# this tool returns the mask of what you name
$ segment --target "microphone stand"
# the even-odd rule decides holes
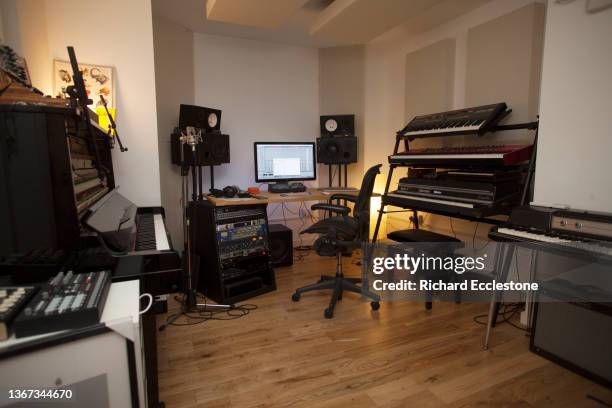
[[[123,152],[128,151],[128,148],[124,147],[118,134],[116,128],[116,124],[114,120],[107,107],[107,103],[103,96],[104,95],[100,95],[100,99],[104,107],[109,120],[108,133],[109,137],[113,137],[116,138],[120,148],[120,151]]]
[[[187,260],[184,264],[186,271],[186,286],[184,292],[185,296],[181,306],[181,311],[168,319],[164,324],[159,327],[159,331],[163,331],[168,326],[175,322],[179,317],[186,313],[193,312],[202,312],[219,311],[224,309],[228,310],[235,309],[234,305],[215,304],[203,303],[197,303],[197,290],[194,284],[194,262],[192,250],[194,246],[195,236],[191,231],[191,224],[192,216],[194,211],[189,211],[188,205],[189,195],[189,165],[186,160],[185,155],[185,145],[191,146],[191,154],[192,176],[194,183],[194,203],[196,200],[196,189],[195,185],[197,156],[197,145],[202,142],[201,130],[191,127],[187,127],[185,133],[181,132],[180,142],[181,146],[181,156],[182,196],[181,201],[183,213],[183,230],[184,244]]]

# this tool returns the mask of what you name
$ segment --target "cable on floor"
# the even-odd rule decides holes
[[[170,320],[175,314],[168,316],[166,320],[166,325],[179,326],[189,326],[203,323],[212,320],[234,320],[245,316],[258,308],[256,304],[241,304],[239,305],[234,305],[231,309],[217,310],[198,310],[197,307],[188,311],[180,311],[178,312],[185,321],[176,321],[169,323]],[[182,305],[185,299],[185,294],[174,296],[174,299]],[[207,297],[198,294],[196,297],[204,301],[202,308],[205,309],[207,302]]]
[[[528,329],[526,329],[513,323],[511,320],[515,315],[523,310],[523,303],[504,303],[500,305],[500,310],[498,314],[498,318],[495,324],[499,324],[506,323],[513,327],[518,329],[522,331],[528,332]],[[487,325],[488,314],[481,314],[473,317],[473,321],[478,324],[483,325]],[[485,319],[484,321],[481,319]]]

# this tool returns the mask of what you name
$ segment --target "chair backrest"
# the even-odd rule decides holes
[[[363,178],[359,194],[353,209],[353,216],[360,226],[360,227],[366,224],[369,220],[362,219],[361,215],[365,212],[369,214],[370,199],[372,195],[376,177],[380,173],[381,163],[368,169]]]

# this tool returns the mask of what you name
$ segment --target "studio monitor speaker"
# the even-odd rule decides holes
[[[273,266],[288,266],[293,264],[293,241],[292,230],[281,224],[269,224],[269,248],[271,261]]]
[[[317,139],[317,162],[325,164],[347,164],[357,162],[357,138],[354,136],[342,136],[340,137],[322,137]]]
[[[217,165],[230,162],[230,158],[229,135],[217,133],[208,133],[202,135],[203,142],[196,146],[196,161],[195,165],[208,166],[213,165]],[[180,151],[180,132],[176,128],[175,131],[171,136],[171,158],[173,164],[180,165],[181,160]],[[190,146],[184,145],[184,154],[187,164],[192,165],[192,152]]]
[[[203,133],[220,132],[221,114],[221,110],[211,108],[182,104],[180,105],[179,124],[179,128],[184,129],[189,126],[201,129]]]
[[[320,117],[320,128],[321,136],[355,136],[354,118],[354,114],[347,114],[345,115],[328,115]]]

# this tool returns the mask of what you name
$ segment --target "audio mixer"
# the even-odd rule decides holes
[[[81,328],[99,323],[111,283],[111,271],[106,271],[75,274],[71,271],[61,272],[47,282],[25,307],[13,323],[13,327],[16,337],[23,337],[56,331]]]

